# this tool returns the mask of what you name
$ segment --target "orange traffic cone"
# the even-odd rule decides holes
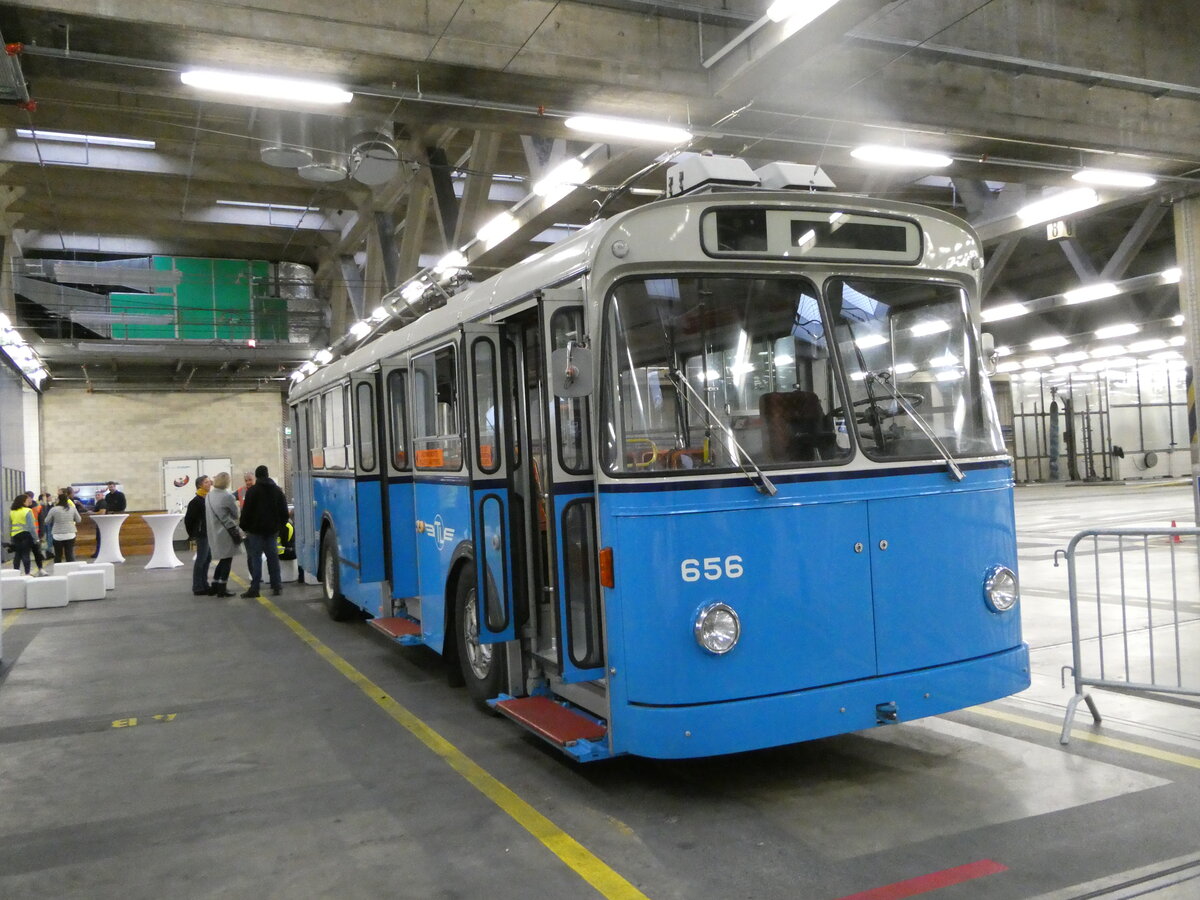
[[[1180,534],[1174,534],[1172,537],[1172,543],[1182,543]],[[1174,529],[1178,527],[1175,520],[1171,520],[1171,528]]]

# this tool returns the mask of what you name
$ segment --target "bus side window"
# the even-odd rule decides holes
[[[408,432],[406,418],[406,398],[405,391],[406,371],[398,369],[389,373],[387,383],[390,434],[393,465],[395,469],[406,472],[409,468],[408,443]]]
[[[372,385],[367,382],[361,382],[356,385],[355,428],[357,440],[357,453],[359,470],[369,472],[374,470],[376,457],[375,446],[375,416],[374,393]]]
[[[330,469],[346,469],[348,464],[347,453],[345,401],[346,385],[340,385],[325,394],[325,466]]]
[[[496,414],[497,388],[497,377],[495,355],[492,343],[488,339],[480,338],[474,341],[471,348],[475,401],[474,417],[477,447],[477,463],[481,471],[489,474],[498,471],[500,460],[496,451],[498,444]]]
[[[324,395],[319,395],[310,400],[308,410],[308,445],[310,449],[310,462],[313,469],[325,469],[324,441],[323,432],[324,410]]]
[[[457,390],[457,369],[454,347],[446,347],[417,358],[413,361],[413,435],[414,463],[418,469],[458,470],[462,463],[461,437]]]
[[[572,474],[590,474],[592,467],[590,453],[589,398],[557,398],[558,413],[556,417],[559,458],[564,470]],[[565,349],[569,341],[582,339],[584,332],[582,309],[578,306],[560,310],[554,313],[550,326],[551,351]]]

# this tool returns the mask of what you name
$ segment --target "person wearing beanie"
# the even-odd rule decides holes
[[[258,597],[262,581],[262,559],[266,555],[269,580],[274,595],[280,595],[282,589],[279,559],[276,548],[277,535],[289,519],[286,499],[282,490],[270,477],[268,467],[260,464],[255,470],[255,483],[247,490],[239,522],[240,527],[246,534],[247,561],[251,582],[249,589],[241,595],[246,598]]]

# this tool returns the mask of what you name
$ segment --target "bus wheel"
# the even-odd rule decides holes
[[[334,621],[345,621],[351,617],[356,608],[340,593],[340,575],[338,546],[335,532],[329,531],[322,543],[323,601],[329,615]]]
[[[477,590],[473,571],[469,569],[459,577],[456,589],[455,625],[456,645],[461,669],[469,695],[474,703],[482,709],[490,711],[486,701],[499,695],[502,689],[503,669],[503,656],[500,645],[479,642]]]

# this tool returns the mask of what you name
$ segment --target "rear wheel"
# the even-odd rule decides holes
[[[476,705],[485,710],[490,710],[485,701],[500,695],[503,685],[503,671],[504,665],[502,645],[479,642],[478,600],[473,567],[468,567],[461,574],[456,586],[456,608],[455,623],[456,645],[461,670],[469,694]]]
[[[340,593],[340,572],[338,547],[336,535],[333,531],[328,531],[322,543],[322,571],[323,601],[329,615],[334,621],[345,621],[353,615],[356,608]]]

